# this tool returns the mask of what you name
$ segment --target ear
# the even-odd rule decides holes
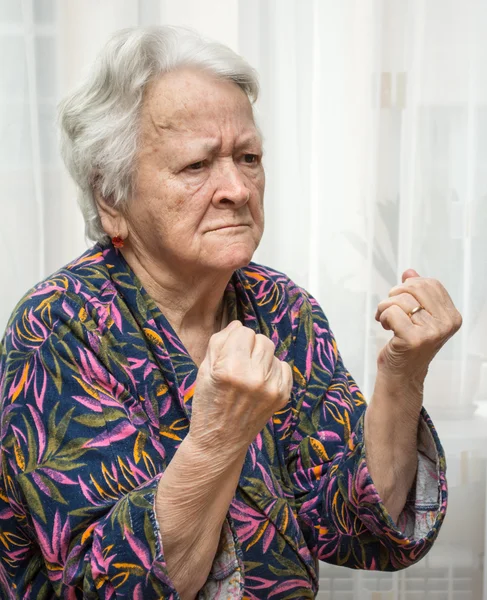
[[[106,234],[111,238],[118,236],[125,240],[128,236],[128,227],[126,219],[120,208],[113,206],[110,198],[104,198],[98,189],[95,187],[93,191],[94,196],[103,228]]]

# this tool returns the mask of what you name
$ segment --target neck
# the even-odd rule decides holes
[[[192,271],[184,273],[180,270],[176,273],[157,264],[149,258],[139,256],[128,247],[123,249],[123,256],[156,304],[178,334],[190,331],[203,331],[211,334],[219,330],[222,318],[224,292],[232,273]]]

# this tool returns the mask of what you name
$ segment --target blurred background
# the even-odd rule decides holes
[[[437,278],[445,285],[464,317],[464,326],[438,355],[428,374],[425,403],[435,422],[447,454],[450,501],[448,517],[432,552],[418,565],[396,574],[363,573],[322,565],[320,600],[487,600],[486,538],[487,358],[487,0],[160,0],[0,0],[0,330],[4,329],[14,305],[28,288],[85,250],[87,243],[74,189],[58,156],[55,105],[83,74],[113,30],[139,24],[187,25],[226,44],[244,56],[260,72],[262,92],[255,111],[265,137],[267,182],[266,201],[266,233],[254,260],[283,271],[316,296],[327,314],[347,366],[367,396],[372,393],[377,352],[390,337],[374,319],[376,305],[400,279],[405,268],[412,267],[422,275]]]

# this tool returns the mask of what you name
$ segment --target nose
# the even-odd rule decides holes
[[[250,191],[247,186],[244,177],[235,163],[232,158],[223,162],[215,167],[215,190],[212,201],[216,208],[228,208],[232,206],[238,208],[246,204],[250,197]]]

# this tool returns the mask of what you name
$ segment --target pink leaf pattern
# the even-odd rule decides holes
[[[27,293],[13,312],[0,348],[0,597],[15,600],[23,598],[174,599],[178,596],[166,569],[163,540],[157,527],[154,500],[160,479],[189,428],[197,369],[178,336],[115,247],[97,245]],[[230,574],[218,584],[220,597],[258,599],[314,598],[318,589],[316,558],[355,569],[400,570],[422,559],[434,543],[444,518],[447,501],[444,454],[434,427],[425,411],[422,415],[438,458],[425,471],[438,495],[423,503],[413,496],[396,525],[387,514],[368,471],[363,443],[364,398],[342,361],[326,317],[315,299],[283,274],[252,262],[234,273],[224,293],[231,321],[239,317],[245,326],[271,337],[278,357],[293,367],[294,385],[287,407],[274,416],[250,446],[226,521],[229,535],[216,558],[215,572]]]

